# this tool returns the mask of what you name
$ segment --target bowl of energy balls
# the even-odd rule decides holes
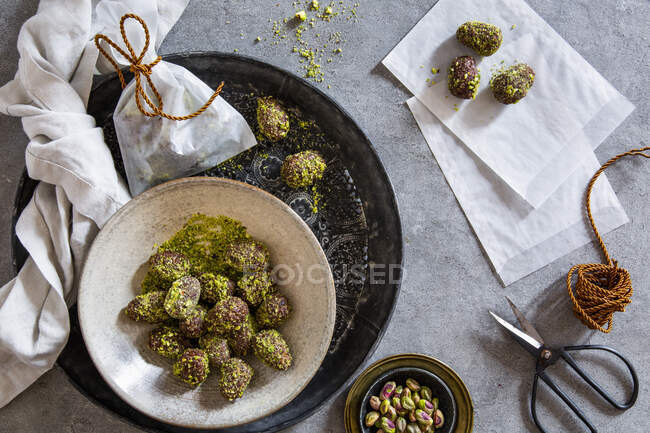
[[[328,349],[333,331],[336,305],[333,279],[326,257],[310,229],[288,206],[268,193],[246,184],[225,179],[196,177],[168,182],[139,195],[115,214],[99,233],[88,255],[81,278],[78,305],[80,326],[90,355],[104,379],[122,399],[145,414],[164,422],[185,427],[209,429],[231,427],[247,423],[273,413],[295,398],[317,371]],[[319,163],[308,154],[297,157],[310,164]]]

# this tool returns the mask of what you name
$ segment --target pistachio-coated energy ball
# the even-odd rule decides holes
[[[232,331],[226,337],[229,346],[233,354],[240,357],[246,356],[250,352],[251,342],[257,329],[257,325],[251,315],[249,315],[243,324],[239,328]]]
[[[150,272],[158,278],[162,283],[171,285],[172,282],[188,274],[190,269],[190,263],[187,257],[183,254],[171,251],[163,251],[152,255],[149,262],[150,264]]]
[[[295,189],[308,187],[318,180],[322,178],[326,168],[326,164],[324,159],[318,152],[307,150],[288,156],[283,163],[281,170],[281,175],[285,182],[288,186]]]
[[[179,324],[179,331],[185,336],[192,339],[199,338],[203,334],[205,318],[207,312],[206,308],[201,305],[197,305],[188,316],[183,319],[180,319]]]
[[[150,349],[162,356],[174,359],[178,358],[186,349],[192,347],[189,341],[179,330],[169,326],[162,326],[152,330],[150,334],[149,343]]]
[[[200,301],[210,304],[214,304],[234,294],[234,283],[226,277],[222,275],[217,275],[210,273],[203,273],[198,278],[201,289]]]
[[[256,312],[256,320],[258,325],[262,328],[276,328],[287,320],[290,314],[291,308],[289,303],[286,297],[277,293],[268,295],[260,305]]]
[[[227,247],[225,254],[225,261],[227,265],[240,272],[251,272],[259,270],[263,270],[267,268],[269,264],[269,252],[267,248],[263,243],[251,239],[247,239],[233,243]]]
[[[271,289],[272,283],[270,275],[266,272],[254,272],[256,273],[245,274],[237,283],[240,295],[245,301],[254,306],[259,305],[264,299]]]
[[[164,304],[166,295],[166,291],[155,291],[136,296],[127,306],[125,310],[125,314],[134,321],[144,321],[150,323],[161,323],[171,318],[164,308]]]
[[[253,375],[253,368],[240,358],[231,358],[223,364],[221,368],[221,374],[219,380],[219,387],[220,391],[225,398],[231,401],[241,397],[246,389]]]
[[[503,39],[502,31],[499,27],[492,24],[476,21],[471,21],[463,24],[457,29],[456,36],[458,41],[464,45],[472,49],[478,54],[482,56],[489,56],[495,53],[499,48]]]
[[[480,83],[480,75],[473,57],[469,56],[461,56],[454,59],[449,68],[448,75],[448,88],[452,95],[464,99],[474,99],[478,91]]]
[[[170,316],[177,319],[184,319],[190,315],[197,305],[200,297],[200,285],[198,280],[191,276],[184,276],[174,282],[167,293],[165,300],[165,309]]]
[[[199,339],[199,346],[204,350],[208,357],[209,361],[211,367],[218,368],[230,358],[230,352],[227,340],[224,338],[216,334],[206,334]]]
[[[253,337],[253,349],[256,356],[266,364],[280,370],[286,370],[291,366],[292,360],[292,356],[288,345],[280,333],[276,330],[271,329],[261,331]]]
[[[287,113],[277,100],[272,97],[263,97],[257,99],[257,119],[260,132],[271,141],[278,141],[286,136],[290,128],[290,124],[289,117]]]
[[[535,74],[532,68],[528,64],[520,63],[512,66],[504,70],[498,72],[490,79],[490,87],[496,100],[504,104],[513,104],[518,102],[525,97],[532,86],[535,78]]]
[[[237,297],[232,296],[222,301],[221,301],[208,311],[205,326],[207,331],[223,334],[239,329],[247,319],[249,312],[248,306],[245,301]]]
[[[195,387],[204,382],[210,372],[209,367],[209,362],[208,357],[202,349],[190,348],[185,350],[177,361],[173,364],[173,374],[191,386]]]

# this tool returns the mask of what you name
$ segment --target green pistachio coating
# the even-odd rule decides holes
[[[234,294],[234,283],[228,278],[222,275],[210,273],[203,273],[197,278],[200,284],[201,290],[200,301],[209,304],[214,304]]]
[[[260,132],[271,141],[278,141],[286,136],[290,128],[290,124],[289,117],[287,113],[277,100],[272,97],[263,97],[257,99],[257,119]]]
[[[169,326],[161,326],[152,330],[149,339],[149,345],[150,349],[162,356],[174,359],[178,358],[184,351],[186,349],[191,347],[189,340],[184,336],[183,336],[179,330]]]
[[[246,356],[249,353],[253,337],[258,327],[250,314],[239,329],[234,330],[229,333],[226,338],[229,346],[233,354],[240,357]]]
[[[249,314],[249,310],[247,304],[241,299],[237,297],[231,296],[217,303],[213,308],[209,310],[206,319],[205,327],[208,332],[216,332],[224,335],[231,331],[237,330],[246,321]]]
[[[256,273],[246,274],[238,281],[237,285],[241,296],[245,301],[254,306],[260,305],[270,290],[272,284],[270,275],[266,272],[254,272]]]
[[[226,339],[215,334],[206,334],[199,339],[199,345],[205,352],[208,357],[209,361],[211,367],[218,368],[230,358],[230,352],[227,341]]]
[[[291,366],[292,360],[292,356],[288,345],[280,333],[276,330],[263,330],[254,336],[253,341],[253,348],[255,355],[268,365],[280,370],[286,370]]]
[[[166,292],[162,291],[155,291],[136,296],[127,306],[125,310],[125,314],[134,321],[144,321],[150,323],[159,323],[170,319],[170,315],[166,312],[164,307]]]
[[[256,321],[261,328],[276,328],[286,321],[290,315],[291,307],[286,297],[276,293],[274,294],[269,294],[259,306],[256,312]]]
[[[195,387],[204,382],[209,373],[209,358],[203,350],[194,348],[190,348],[185,350],[178,360],[173,364],[173,374],[177,376],[182,380],[191,386]]]
[[[242,396],[250,381],[253,375],[253,368],[240,358],[231,358],[221,366],[219,382],[219,387],[220,391],[225,398],[231,401]]]
[[[490,79],[490,84],[494,97],[500,102],[504,104],[513,104],[518,102],[525,97],[532,86],[535,78],[535,74],[532,68],[528,64],[520,63],[498,72]]]
[[[464,99],[474,99],[478,91],[480,84],[480,75],[473,57],[469,56],[461,56],[455,58],[450,65],[448,73],[448,88],[452,95]]]
[[[189,274],[190,268],[190,263],[187,257],[183,254],[171,251],[163,251],[152,255],[149,260],[150,268],[147,276],[143,282],[143,290],[151,291],[151,287],[158,287],[165,290],[169,288],[173,282],[184,276]]]
[[[463,24],[457,29],[456,36],[458,41],[464,45],[472,49],[478,54],[482,56],[489,56],[495,53],[499,48],[503,40],[502,32],[500,28],[492,24],[476,21],[470,21]]]
[[[288,156],[285,160],[281,168],[281,175],[285,182],[288,186],[295,189],[308,187],[318,180],[322,178],[326,168],[326,164],[324,159],[318,152],[307,150]]]
[[[183,319],[180,319],[179,324],[179,328],[183,335],[189,338],[199,338],[203,334],[204,330],[204,323],[207,312],[206,308],[201,305],[197,305],[188,316]]]
[[[263,270],[267,268],[269,264],[269,254],[268,250],[264,244],[256,240],[246,239],[234,243],[228,246],[225,253],[225,263],[239,272],[253,272],[259,270]]]
[[[164,306],[169,316],[178,319],[184,319],[190,315],[197,305],[200,297],[200,285],[198,280],[191,276],[185,276],[173,282],[167,293]]]

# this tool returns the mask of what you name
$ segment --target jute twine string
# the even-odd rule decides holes
[[[149,30],[143,19],[134,14],[125,14],[120,21],[120,29],[123,41],[129,53],[127,53],[108,37],[102,34],[95,35],[94,41],[96,46],[100,52],[114,67],[118,75],[122,88],[126,88],[126,82],[122,72],[118,64],[101,46],[100,41],[103,40],[115,49],[130,62],[129,70],[133,73],[136,81],[136,87],[135,96],[136,104],[141,113],[149,117],[154,117],[158,116],[172,120],[187,120],[200,115],[208,108],[220,93],[224,85],[222,81],[212,95],[202,107],[190,114],[182,116],[171,115],[163,111],[163,101],[161,96],[151,79],[152,68],[161,61],[160,55],[152,62],[148,64],[143,64],[142,60],[148,49],[150,41],[150,35]],[[145,33],[145,44],[140,54],[137,56],[126,35],[124,23],[128,19],[133,19],[140,23]],[[157,100],[157,104],[154,104],[147,95],[143,85],[143,76],[149,88]],[[148,111],[142,103],[142,100],[151,111]]]
[[[580,264],[572,267],[567,276],[567,287],[573,306],[574,314],[588,327],[608,334],[612,327],[613,314],[618,311],[624,311],[626,306],[630,303],[633,291],[629,272],[622,268],[618,267],[618,263],[610,257],[606,247],[596,227],[590,206],[591,193],[595,183],[601,174],[611,165],[621,158],[632,155],[650,158],[650,154],[642,153],[650,149],[650,147],[645,147],[620,154],[607,161],[594,175],[588,184],[586,196],[586,205],[588,218],[605,258],[605,263]],[[574,272],[578,276],[574,287],[572,282]]]

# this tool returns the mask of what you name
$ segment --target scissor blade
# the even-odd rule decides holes
[[[523,314],[506,295],[506,300],[507,300],[512,310],[519,322],[524,332],[535,339],[542,345],[545,343],[543,339],[531,323],[527,320]]]
[[[536,357],[542,346],[542,344],[524,332],[500,317],[491,311],[489,311],[496,321],[509,331],[512,336],[528,351]]]

